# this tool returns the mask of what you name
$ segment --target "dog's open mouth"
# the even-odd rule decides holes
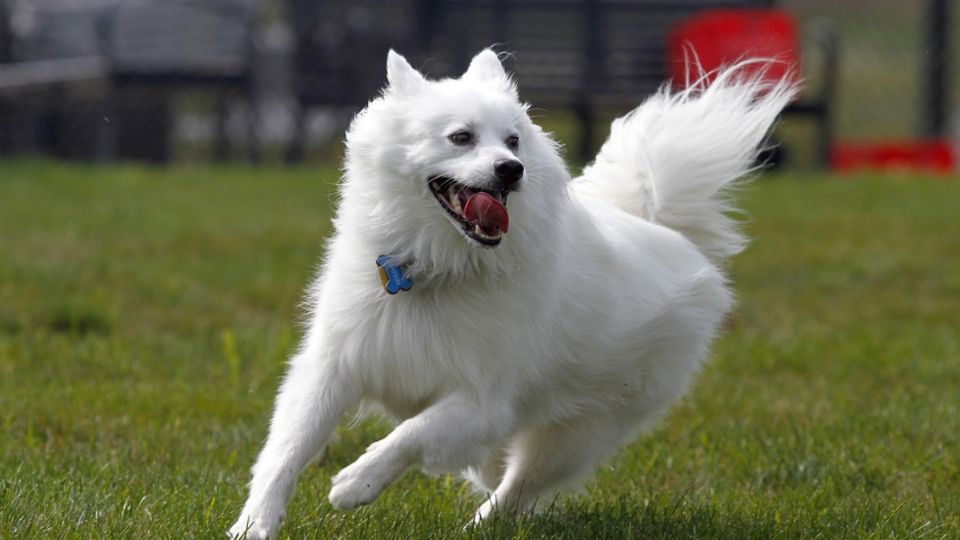
[[[465,234],[474,241],[486,246],[495,246],[499,244],[503,235],[509,231],[509,217],[506,207],[506,202],[509,191],[488,191],[467,186],[445,176],[438,176],[430,179],[429,184],[431,192],[454,221],[461,226]]]

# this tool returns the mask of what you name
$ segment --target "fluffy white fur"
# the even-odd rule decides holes
[[[583,177],[571,180],[555,142],[532,122],[495,53],[487,49],[476,56],[462,78],[428,81],[392,50],[387,59],[388,88],[354,119],[347,135],[347,154],[333,239],[312,293],[312,319],[300,351],[293,357],[278,396],[268,439],[254,467],[248,501],[229,535],[263,539],[275,535],[299,472],[321,449],[344,414],[361,406],[374,406],[398,420],[397,427],[334,477],[328,500],[339,510],[367,504],[410,466],[432,473],[460,473],[489,495],[474,517],[477,522],[496,511],[526,511],[547,495],[590,474],[599,463],[662,414],[687,389],[733,299],[720,266],[723,259],[741,250],[746,242],[729,216],[724,190],[750,170],[760,143],[796,89],[785,82],[771,85],[734,67],[679,94],[665,89],[613,124],[612,135]],[[526,167],[520,190],[509,197],[510,231],[496,248],[480,247],[453,224],[428,189],[427,179],[444,174],[472,186],[488,185],[495,160],[518,158]],[[405,263],[415,284],[412,290],[389,297],[380,286],[374,262],[383,253]],[[474,146],[454,146],[447,136],[460,128],[476,133]],[[519,135],[519,148],[512,152],[503,141],[512,134]]]

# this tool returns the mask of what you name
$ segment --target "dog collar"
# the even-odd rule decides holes
[[[414,281],[405,275],[403,266],[394,264],[388,256],[382,255],[376,261],[379,277],[383,287],[386,292],[391,295],[395,295],[400,291],[408,291],[413,286]]]

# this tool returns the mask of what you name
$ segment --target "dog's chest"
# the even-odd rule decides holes
[[[417,400],[465,386],[484,387],[494,385],[504,377],[516,376],[515,358],[530,356],[522,322],[509,322],[501,314],[503,297],[491,298],[481,294],[438,294],[432,291],[408,291],[393,296],[377,295],[361,310],[366,316],[355,319],[355,324],[342,328],[338,355],[360,369],[361,380],[372,397]]]

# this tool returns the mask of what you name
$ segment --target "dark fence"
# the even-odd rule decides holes
[[[678,21],[706,9],[777,7],[794,15],[802,31],[804,73],[813,123],[786,121],[783,132],[789,146],[810,147],[810,159],[823,160],[832,139],[895,139],[932,135],[957,138],[959,96],[954,65],[959,59],[957,38],[958,0],[423,0],[0,0],[0,154],[43,152],[78,160],[126,158],[165,161],[185,156],[258,158],[264,147],[269,158],[303,156],[327,138],[339,139],[346,119],[381,89],[386,49],[395,47],[430,76],[460,74],[473,53],[491,44],[508,53],[507,68],[517,73],[524,98],[578,126],[563,133],[576,155],[587,156],[597,144],[608,117],[627,111],[668,77],[665,49],[668,34]],[[824,42],[824,28],[835,28],[836,70]],[[791,130],[795,126],[817,125],[811,136]]]
[[[335,103],[359,107],[382,85],[382,71],[370,68],[381,63],[390,46],[404,51],[408,58],[430,75],[437,77],[460,75],[475,52],[494,43],[511,54],[505,58],[508,70],[517,74],[523,97],[541,106],[574,110],[579,126],[578,154],[585,159],[597,148],[594,127],[597,117],[607,112],[626,112],[667,80],[667,46],[670,30],[680,21],[704,10],[770,7],[770,0],[398,0],[388,3],[365,0],[285,0],[285,5],[296,36],[296,94],[302,107]]]
[[[262,2],[258,0],[144,0],[126,1],[104,0],[32,0],[28,2],[0,1],[0,35],[5,63],[0,66],[0,118],[6,152],[44,150],[62,157],[84,159],[111,159],[116,157],[166,162],[171,157],[172,94],[180,89],[202,87],[252,96],[254,35]]]

